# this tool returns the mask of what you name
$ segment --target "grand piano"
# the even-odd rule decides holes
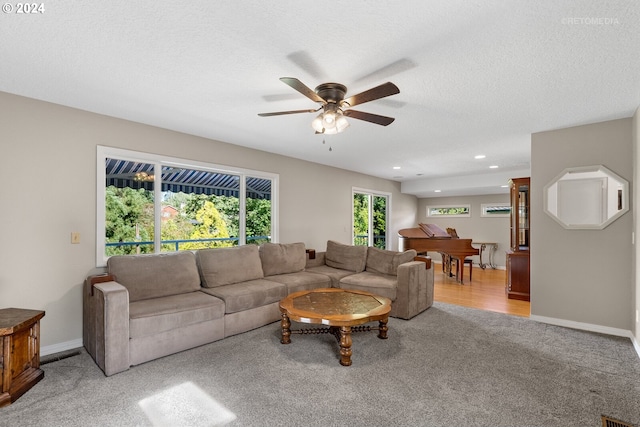
[[[465,258],[469,256],[479,255],[480,251],[471,246],[472,239],[459,239],[454,230],[451,234],[434,224],[424,224],[420,223],[419,227],[403,229],[399,230],[399,250],[402,251],[413,249],[419,253],[434,252],[440,252],[443,256],[443,269],[451,274],[451,260],[456,260],[456,277],[463,283],[463,267]]]

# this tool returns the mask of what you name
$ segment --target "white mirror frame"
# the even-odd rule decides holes
[[[543,197],[544,211],[566,229],[603,229],[623,215],[629,210],[629,185],[627,181],[601,164],[593,166],[575,167],[565,169],[544,187]],[[563,194],[569,194],[569,196],[563,198]],[[619,197],[618,190],[622,190]],[[573,192],[568,193],[567,189]],[[615,204],[615,208],[610,207]]]

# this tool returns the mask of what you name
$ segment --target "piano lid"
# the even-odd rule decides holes
[[[429,224],[419,223],[419,227],[413,228],[403,229],[399,230],[400,236],[410,238],[443,238],[450,239],[452,236],[446,231],[441,228],[435,224]]]

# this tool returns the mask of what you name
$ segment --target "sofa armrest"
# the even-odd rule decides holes
[[[397,274],[397,279],[398,283],[396,299],[393,303],[391,316],[405,319],[409,319],[420,313],[428,308],[433,304],[434,286],[434,272],[433,265],[420,260],[402,264],[398,267]]]
[[[107,376],[129,369],[129,297],[127,289],[116,281],[103,281],[94,277],[88,278],[85,282],[83,297],[83,343],[88,352]]]
[[[430,270],[432,261],[431,258],[428,256],[423,255],[419,255],[415,257],[414,256],[414,261],[420,261],[425,263],[426,264],[425,268]]]

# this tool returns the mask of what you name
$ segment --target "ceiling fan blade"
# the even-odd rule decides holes
[[[314,60],[308,52],[301,50],[287,55],[287,58],[300,68],[306,72],[317,80],[323,80],[325,75],[319,64]]]
[[[311,113],[319,111],[319,109],[307,109],[303,110],[280,111],[282,112],[261,113],[257,114],[262,117],[276,116],[279,115],[295,114],[302,113]]]
[[[354,81],[360,82],[386,79],[392,76],[416,67],[418,65],[410,59],[403,58],[387,65],[358,78]]]
[[[382,98],[399,93],[399,89],[394,83],[388,82],[368,90],[352,96],[341,102],[341,105],[346,104],[351,107],[357,105],[367,102]]]
[[[295,78],[287,77],[281,77],[280,80],[294,89],[307,97],[312,100],[326,105],[326,101],[322,98],[315,92],[311,89],[305,85],[299,80]]]
[[[344,111],[344,115],[352,118],[366,121],[380,125],[386,126],[392,123],[396,119],[389,117],[349,109]]]

